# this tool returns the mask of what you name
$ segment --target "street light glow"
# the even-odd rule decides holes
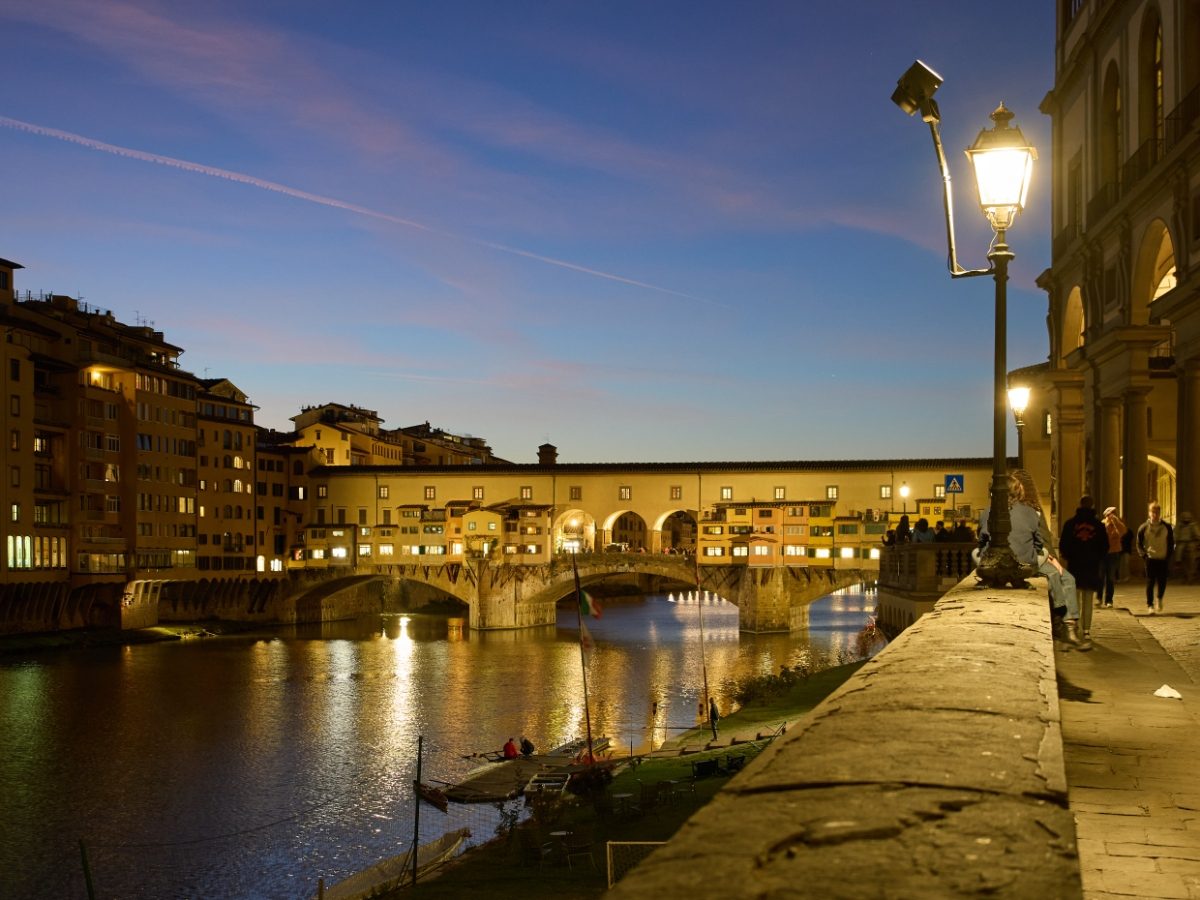
[[[1008,393],[1009,405],[1018,421],[1027,410],[1031,392],[1029,387],[1025,386],[1015,386],[1008,389]]]
[[[1025,206],[1037,150],[1029,145],[1018,127],[1009,127],[1013,114],[1002,104],[990,115],[995,124],[992,129],[982,129],[972,147],[965,151],[974,168],[980,205],[995,230],[1004,231],[1011,226],[1016,216]]]

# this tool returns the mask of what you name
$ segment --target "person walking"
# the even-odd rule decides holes
[[[710,696],[709,713],[710,723],[714,742],[718,737],[718,722],[720,717],[715,698]]]
[[[1163,612],[1163,603],[1170,561],[1174,548],[1174,538],[1172,526],[1161,519],[1161,506],[1156,500],[1148,505],[1148,519],[1138,529],[1136,536],[1138,552],[1145,564],[1146,578],[1146,595],[1147,609],[1150,614]],[[1157,589],[1157,603],[1155,599],[1155,589]]]
[[[1090,637],[1094,595],[1104,587],[1104,568],[1109,546],[1108,535],[1104,524],[1096,515],[1093,498],[1089,495],[1083,495],[1074,515],[1063,524],[1058,547],[1066,560],[1067,568],[1075,578],[1080,612],[1080,626],[1085,638]]]
[[[1104,524],[1108,541],[1108,547],[1104,562],[1103,594],[1099,597],[1104,608],[1112,609],[1116,583],[1120,577],[1123,555],[1126,551],[1125,538],[1129,530],[1117,513],[1116,507],[1110,506],[1104,510],[1102,520]]]

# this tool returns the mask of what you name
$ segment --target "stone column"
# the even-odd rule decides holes
[[[1085,483],[1084,425],[1081,406],[1064,407],[1060,408],[1058,424],[1058,436],[1059,458],[1057,485],[1037,484],[1041,493],[1056,491],[1057,507],[1057,521],[1050,521],[1050,526],[1057,534],[1063,520],[1073,514],[1083,493],[1086,489]]]
[[[1200,458],[1200,357],[1186,360],[1179,368],[1177,386],[1177,431],[1175,457],[1177,497],[1176,509],[1180,512],[1191,512],[1193,516],[1200,515],[1200,474],[1195,467]]]
[[[1148,442],[1147,431],[1147,410],[1146,389],[1134,388],[1126,392],[1124,398],[1123,461],[1122,467],[1124,476],[1122,509],[1121,513],[1127,524],[1133,527],[1145,520],[1147,507]]]
[[[1122,503],[1121,484],[1121,463],[1122,441],[1121,421],[1122,403],[1119,399],[1108,398],[1101,401],[1099,426],[1097,430],[1096,447],[1099,464],[1095,498],[1097,507],[1101,510],[1111,505],[1118,506]],[[1122,518],[1126,518],[1127,512],[1123,507],[1118,513]]]

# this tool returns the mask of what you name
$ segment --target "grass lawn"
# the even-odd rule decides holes
[[[658,756],[619,772],[597,802],[565,793],[560,802],[534,804],[531,817],[512,831],[464,854],[433,877],[417,884],[416,896],[454,900],[466,897],[567,899],[598,897],[607,890],[606,842],[665,842],[730,780],[727,774],[693,780],[692,762],[714,759],[724,768],[728,755],[754,757],[763,745],[754,741],[683,756]],[[860,668],[860,662],[817,673],[784,694],[760,700],[720,720],[722,735],[745,735],[773,731],[781,721],[792,722],[807,713]],[[575,856],[568,868],[559,842],[549,832],[560,830],[591,834],[594,869],[585,856]],[[707,728],[694,730],[671,742],[675,746],[702,746],[707,737]],[[669,798],[655,803],[649,795],[664,781],[676,782]],[[389,894],[393,899],[411,895],[411,887]],[[617,794],[630,794],[623,813]]]

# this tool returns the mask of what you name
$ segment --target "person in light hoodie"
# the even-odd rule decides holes
[[[1162,612],[1169,566],[1174,549],[1174,536],[1172,526],[1161,519],[1161,505],[1155,500],[1148,505],[1148,519],[1138,528],[1136,540],[1138,552],[1145,564],[1146,578],[1146,600],[1148,613]],[[1157,605],[1154,597],[1157,588]]]

